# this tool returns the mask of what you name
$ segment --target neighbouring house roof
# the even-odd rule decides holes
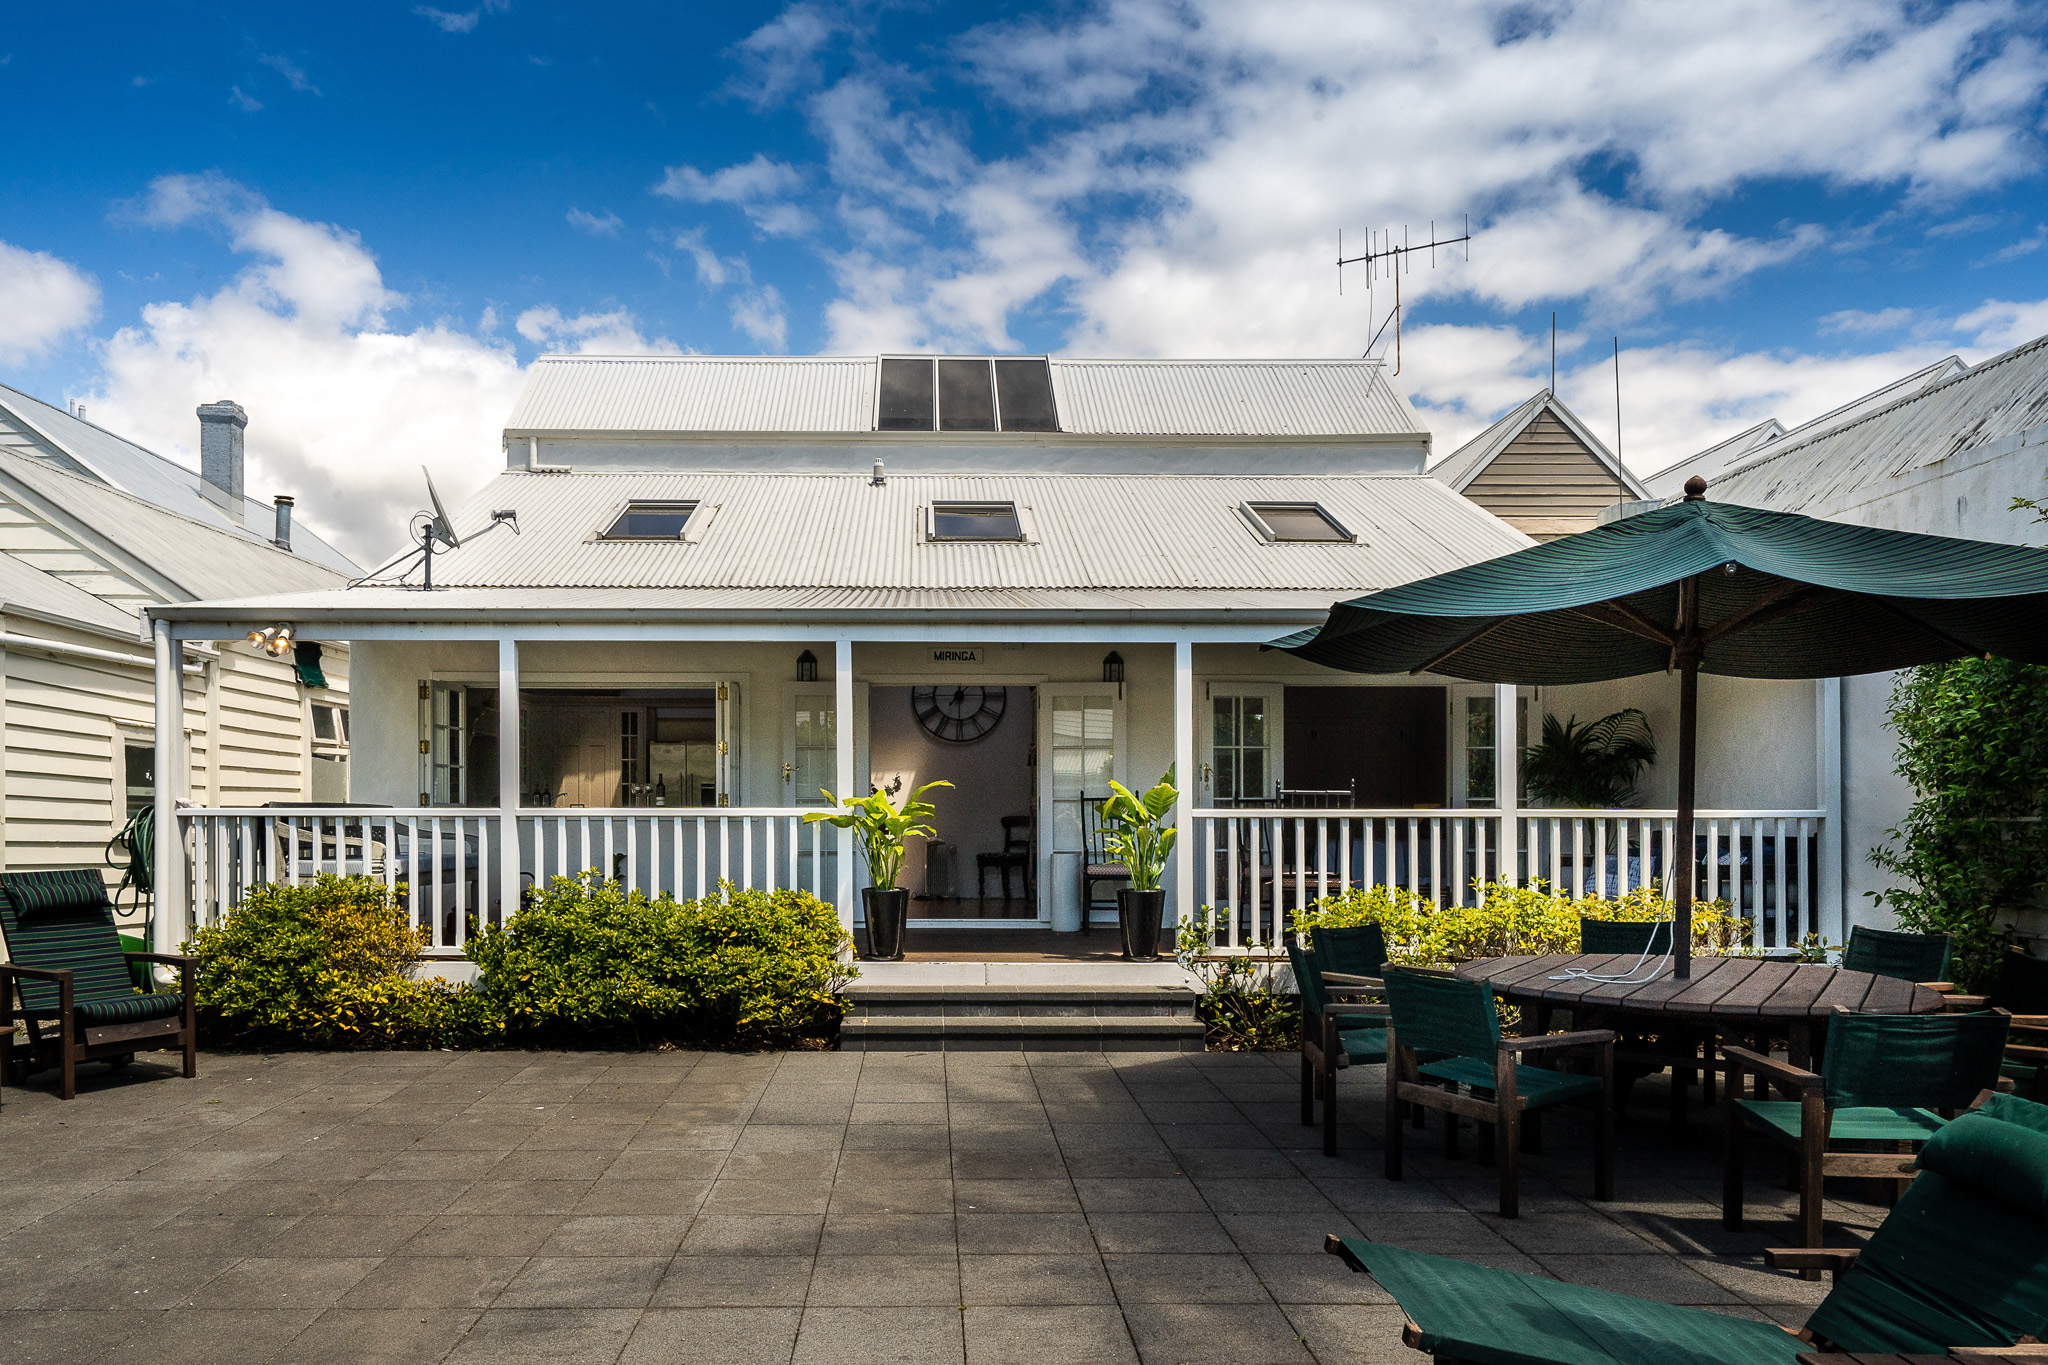
[[[1766,446],[1732,470],[1709,482],[1711,499],[1786,511],[1833,511],[1851,501],[1856,491],[2048,426],[2048,337],[2042,337],[1875,408],[1863,408],[1846,421],[1809,424]]]
[[[237,524],[203,492],[200,474],[80,417],[0,385],[0,451],[8,451],[127,492],[172,513],[218,531],[266,544],[274,526],[274,505],[245,497],[244,524]],[[292,553],[345,574],[360,573],[358,566],[299,521],[292,528]]]
[[[1615,501],[1624,487],[1633,498],[1647,498],[1648,492],[1573,412],[1546,389],[1519,404],[1474,438],[1430,467],[1429,474],[1540,540],[1595,526],[1601,508]]]
[[[535,362],[504,431],[509,439],[548,434],[874,434],[901,441],[905,432],[875,433],[877,357],[544,356]],[[1428,441],[1428,431],[1405,399],[1388,384],[1381,362],[1370,360],[1052,360],[1049,364],[1060,430],[1066,436],[1373,440],[1392,438]]]
[[[0,553],[0,614],[20,614],[132,639],[137,635],[138,616],[9,554]]]
[[[183,596],[192,599],[245,595],[252,587],[289,591],[341,586],[350,575],[242,533],[208,525],[92,477],[71,472],[52,462],[0,451],[0,480],[14,487],[29,506],[59,517],[141,564]]]
[[[1747,464],[1776,447],[1807,440],[1850,423],[1882,407],[1956,377],[1970,368],[1957,356],[1951,355],[1788,430],[1773,417],[1663,468],[1644,479],[1651,496],[1661,498],[1679,495],[1686,480],[1696,474],[1711,482],[1737,466]]]

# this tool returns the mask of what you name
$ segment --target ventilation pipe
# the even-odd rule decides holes
[[[874,459],[871,480],[871,486],[883,486],[887,483],[884,462],[881,458]]]
[[[274,543],[279,547],[288,551],[292,550],[292,515],[295,499],[289,495],[276,495],[274,500],[275,522]]]

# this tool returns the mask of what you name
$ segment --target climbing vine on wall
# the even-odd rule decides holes
[[[1955,979],[1970,986],[1989,985],[1999,951],[2001,930],[2013,911],[2037,899],[2048,883],[2048,668],[1998,659],[1967,659],[1903,671],[1890,702],[1890,719],[1899,736],[1897,772],[1914,788],[1915,800],[1905,819],[1871,855],[1874,864],[1901,882],[1871,895],[1878,905],[1891,907],[1902,927],[1920,932],[1948,932],[1956,937]]]

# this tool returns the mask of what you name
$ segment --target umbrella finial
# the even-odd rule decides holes
[[[1707,483],[1705,479],[1697,474],[1688,479],[1684,485],[1684,501],[1690,501],[1703,500],[1707,487]]]

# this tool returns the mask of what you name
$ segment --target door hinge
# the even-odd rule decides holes
[[[730,798],[728,793],[720,793],[718,796],[718,806],[727,808],[730,804]]]
[[[717,753],[721,756],[726,756],[728,753],[728,742],[724,740],[719,740],[717,744]]]
[[[418,698],[422,700],[429,699],[431,692],[430,683],[424,680],[419,682],[418,687]]]
[[[716,698],[718,701],[723,702],[728,700],[728,687],[724,684],[720,684],[717,689]]]
[[[419,752],[423,755],[430,753],[430,741],[422,739],[419,743]]]
[[[783,780],[785,783],[793,781],[793,764],[786,762],[783,766]]]

